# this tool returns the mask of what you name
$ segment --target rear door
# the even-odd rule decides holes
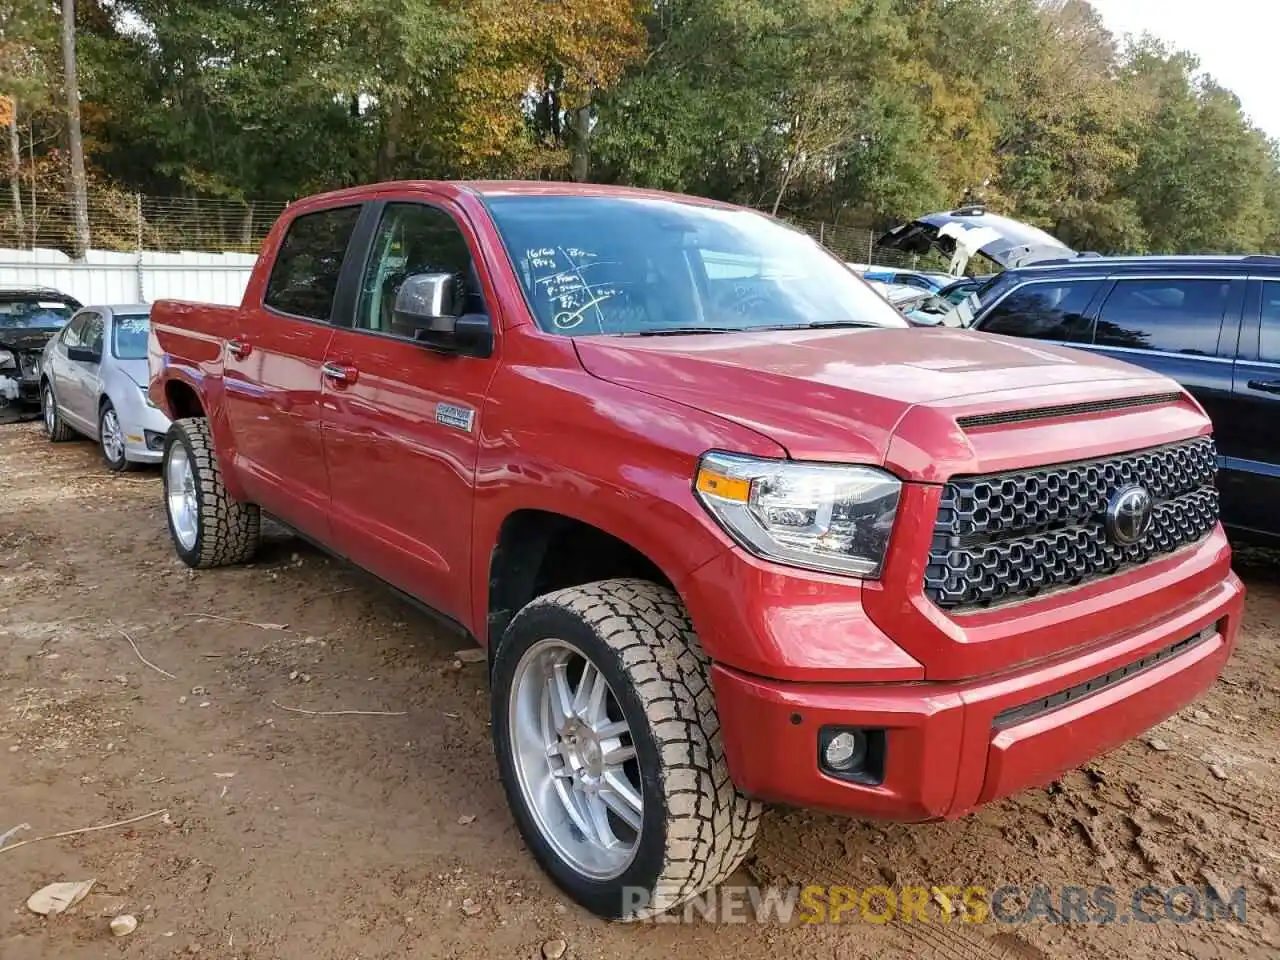
[[[239,327],[226,344],[223,376],[227,424],[233,437],[236,465],[249,498],[268,512],[322,543],[330,541],[329,482],[321,438],[321,371],[334,331],[330,323],[343,266],[361,209],[359,203],[304,211],[287,224],[266,286],[250,287],[238,317]]]
[[[1232,391],[1232,368],[1245,287],[1243,277],[1185,276],[1161,276],[1117,277],[1099,309],[1093,337],[1094,350],[1119,360],[1134,363],[1170,377],[1188,389],[1204,407],[1218,429],[1223,426]]]
[[[339,326],[330,345],[324,385],[325,448],[332,484],[332,520],[336,547],[343,555],[445,614],[461,620],[468,612],[472,505],[483,401],[498,363],[500,337],[490,358],[453,356],[431,350],[395,320],[394,304],[400,286],[411,275],[429,273],[452,273],[461,294],[464,313],[491,313],[497,335],[501,327],[481,289],[476,237],[463,215],[445,203],[429,204],[419,194],[370,206],[371,237],[346,326]]]
[[[1224,521],[1238,528],[1280,538],[1280,417],[1280,280],[1251,280],[1239,342],[1239,353],[1234,369],[1233,397],[1229,417],[1224,418],[1222,433],[1231,436],[1230,446],[1219,445],[1223,460]]]

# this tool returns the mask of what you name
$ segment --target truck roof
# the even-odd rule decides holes
[[[305,202],[350,199],[354,200],[396,191],[421,191],[454,197],[465,194],[479,197],[514,196],[570,196],[639,198],[660,199],[702,206],[736,209],[735,205],[709,199],[664,191],[622,186],[561,181],[482,180],[460,181],[421,180],[404,180],[364,185],[307,197]]]

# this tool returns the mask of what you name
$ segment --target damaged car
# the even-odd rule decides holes
[[[1096,254],[1078,252],[1036,226],[989,212],[980,204],[925,215],[889,231],[876,241],[879,248],[920,257],[934,252],[949,258],[948,271],[956,280],[938,291],[938,296],[954,306],[937,321],[943,326],[969,327],[980,307],[982,294],[1003,271],[1052,263],[1067,263]],[[966,275],[966,271],[979,264],[979,276]]]
[[[38,410],[40,402],[40,366],[42,353],[47,342],[64,327],[81,305],[77,300],[53,289],[36,287],[8,288],[0,287],[0,422],[33,414]]]
[[[922,256],[936,250],[951,258],[948,273],[954,277],[962,277],[972,259],[980,254],[1001,270],[1057,260],[1070,260],[1082,255],[1046,232],[1029,224],[989,212],[980,204],[954,210],[928,214],[893,229],[878,239],[879,248]]]

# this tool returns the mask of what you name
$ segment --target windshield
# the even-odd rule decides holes
[[[841,262],[809,237],[755,212],[704,207],[671,200],[626,197],[502,196],[487,201],[541,329],[569,336],[794,328],[822,324],[906,327],[906,321]]]
[[[112,353],[118,359],[126,360],[133,359],[145,359],[147,355],[147,347],[149,328],[149,317],[145,314],[132,314],[114,316],[112,339]]]
[[[43,300],[35,298],[0,299],[0,329],[34,329],[57,330],[64,326],[75,311],[72,305],[56,300]]]

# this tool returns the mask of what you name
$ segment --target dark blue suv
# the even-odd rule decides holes
[[[957,309],[966,324],[985,332],[1042,340],[1095,351],[1157,371],[1181,383],[1198,399],[1213,420],[1220,459],[1223,522],[1240,538],[1280,547],[1280,256],[1111,258],[1082,256],[1008,270],[994,277]]]

